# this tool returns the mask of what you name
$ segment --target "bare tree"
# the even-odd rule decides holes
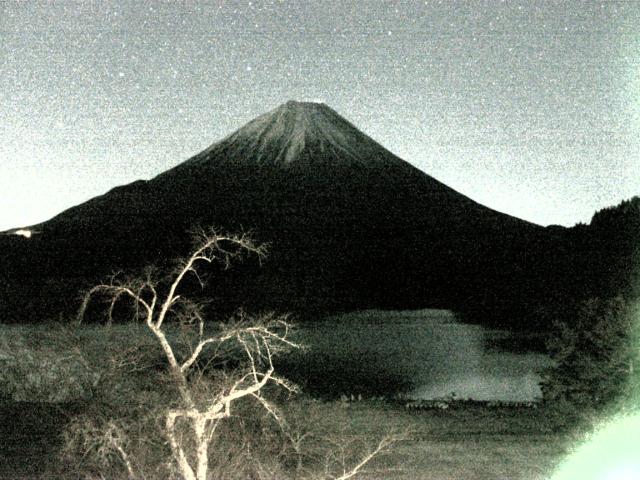
[[[212,335],[205,335],[205,325],[201,306],[182,297],[178,291],[186,276],[193,275],[203,285],[198,269],[199,264],[207,264],[218,260],[229,266],[231,259],[247,251],[263,257],[265,250],[263,246],[258,246],[247,236],[226,236],[209,232],[200,234],[197,246],[191,255],[172,272],[170,283],[165,287],[148,272],[144,277],[119,281],[115,276],[110,283],[95,286],[85,296],[79,315],[81,320],[91,299],[97,293],[110,295],[109,319],[117,301],[123,297],[130,299],[161,347],[173,381],[179,394],[181,405],[177,408],[168,408],[165,415],[165,431],[181,476],[187,480],[206,480],[208,470],[209,446],[219,421],[230,416],[233,402],[247,396],[255,398],[270,412],[275,415],[275,410],[261,393],[262,388],[270,382],[276,383],[289,390],[294,390],[292,384],[274,374],[273,355],[284,347],[297,348],[297,344],[288,339],[289,327],[286,317],[271,315],[258,318],[249,318],[244,316]],[[190,371],[207,348],[217,351],[228,342],[238,342],[248,360],[249,368],[227,387],[206,398],[198,398],[189,379]],[[196,325],[197,339],[188,353],[180,358],[167,336],[166,323],[171,316],[184,324]],[[179,422],[184,422],[190,427],[195,446],[195,456],[185,448],[185,439],[176,433]],[[131,474],[131,464],[126,460],[128,470]]]
[[[219,326],[213,333],[205,323],[203,305],[181,296],[181,288],[188,276],[205,286],[200,267],[218,261],[227,268],[233,259],[247,253],[256,255],[260,258],[265,255],[265,246],[256,244],[248,235],[220,235],[213,231],[198,233],[193,252],[176,266],[167,277],[161,278],[150,269],[143,276],[124,279],[115,274],[108,283],[93,286],[85,295],[78,316],[79,323],[83,319],[91,299],[98,294],[109,298],[108,317],[111,324],[115,305],[122,299],[128,298],[137,316],[141,318],[160,346],[179,401],[163,410],[163,429],[169,443],[174,463],[180,476],[186,480],[204,480],[208,478],[210,449],[218,426],[222,420],[231,416],[234,403],[245,398],[255,399],[285,430],[286,421],[275,407],[263,394],[265,385],[275,384],[291,392],[297,391],[295,385],[276,375],[273,362],[274,355],[284,350],[300,348],[291,338],[291,326],[286,315],[268,314],[254,317],[241,312],[233,319]],[[244,359],[245,368],[235,372],[216,388],[200,388],[201,362],[210,362],[219,355],[228,355],[232,348]],[[126,452],[122,432],[111,424],[105,435],[109,452],[120,456],[130,477],[136,477],[134,462]],[[389,445],[388,439],[383,441],[352,468],[330,478],[348,479],[356,475],[369,460]],[[174,320],[191,332],[186,348],[177,341],[167,326]]]

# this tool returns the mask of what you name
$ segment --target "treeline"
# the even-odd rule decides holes
[[[569,305],[573,314],[577,307],[589,299],[598,298],[603,300],[618,297],[630,304],[640,298],[640,197],[634,197],[615,206],[602,209],[594,214],[589,225],[579,224],[562,232],[562,242],[556,265],[551,267],[549,278],[549,291],[550,304],[557,316]]]
[[[589,224],[578,224],[570,228],[555,226],[547,226],[544,237],[516,242],[505,246],[504,258],[511,259],[511,263],[502,265],[503,276],[497,275],[474,288],[466,302],[462,302],[458,309],[468,320],[495,326],[538,331],[548,329],[554,318],[561,317],[569,321],[583,302],[591,298],[608,299],[619,296],[629,303],[640,297],[640,197],[634,197],[615,206],[603,209],[595,213]]]
[[[573,417],[584,418],[585,414],[597,413],[622,406],[634,408],[640,405],[638,376],[640,348],[638,332],[640,291],[640,197],[634,197],[615,206],[603,209],[595,213],[589,225],[579,224],[565,232],[568,251],[564,265],[555,279],[555,294],[550,296],[550,301],[537,312],[543,316],[543,323],[548,326],[547,348],[558,365],[547,373],[543,388],[545,399],[560,408],[564,415],[573,411]]]

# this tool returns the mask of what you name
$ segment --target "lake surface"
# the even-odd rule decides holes
[[[452,312],[444,310],[388,311],[371,310],[329,317],[320,322],[301,326],[296,336],[309,347],[304,354],[296,354],[293,376],[306,381],[305,388],[331,394],[402,394],[405,398],[429,400],[454,395],[459,399],[514,401],[532,401],[540,398],[540,372],[553,364],[546,354],[508,351],[495,345],[507,345],[518,340],[517,334],[461,323]],[[291,375],[291,366],[284,369]]]

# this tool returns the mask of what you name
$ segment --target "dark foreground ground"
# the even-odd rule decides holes
[[[542,409],[514,408],[490,408],[472,405],[444,410],[427,410],[409,411],[399,404],[378,400],[348,402],[336,401],[324,402],[298,398],[295,407],[302,409],[319,422],[327,433],[339,431],[348,437],[368,440],[373,445],[377,439],[393,431],[408,431],[406,439],[396,444],[392,450],[371,462],[359,478],[369,479],[440,480],[458,479],[481,480],[528,480],[549,478],[572,444],[572,434],[552,431],[549,415]],[[0,479],[40,479],[65,478],[64,468],[55,457],[60,443],[59,432],[74,410],[67,406],[54,406],[42,403],[5,403],[0,406]]]

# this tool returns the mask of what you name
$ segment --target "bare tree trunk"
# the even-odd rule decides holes
[[[209,440],[207,437],[206,432],[207,420],[203,418],[196,418],[194,421],[194,429],[197,442],[197,449],[196,453],[197,461],[197,480],[207,480],[208,466],[208,454]]]
[[[194,472],[189,463],[185,453],[178,441],[176,437],[175,427],[175,423],[177,419],[175,412],[169,412],[166,419],[165,428],[165,432],[169,440],[173,456],[176,462],[181,475],[186,480],[197,480]]]

